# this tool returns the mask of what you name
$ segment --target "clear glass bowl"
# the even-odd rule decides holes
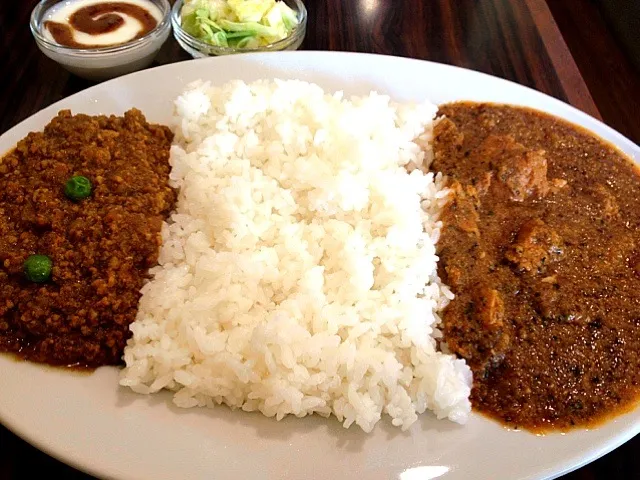
[[[30,20],[30,29],[39,48],[46,56],[57,62],[69,71],[83,78],[96,81],[104,80],[145,68],[150,65],[157,53],[168,37],[171,27],[170,15],[171,7],[167,0],[149,0],[159,8],[163,15],[162,21],[148,34],[138,39],[115,46],[85,49],[72,48],[60,45],[49,40],[42,33],[42,26],[45,16],[51,7],[60,2],[60,0],[41,0],[32,12]]]
[[[306,8],[301,0],[283,0],[297,15],[299,23],[295,30],[288,37],[268,45],[256,48],[244,48],[222,47],[216,46],[203,42],[184,31],[181,26],[181,12],[183,4],[183,0],[177,0],[172,8],[171,17],[171,21],[175,38],[182,48],[195,58],[200,58],[211,56],[234,54],[239,53],[262,52],[288,50],[296,50],[301,44],[306,34],[307,14]]]

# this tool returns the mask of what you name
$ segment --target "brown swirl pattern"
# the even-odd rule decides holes
[[[49,30],[53,38],[58,44],[73,48],[94,48],[112,46],[118,44],[102,45],[87,44],[76,41],[73,30],[95,36],[116,31],[124,25],[125,21],[120,14],[124,14],[136,19],[140,24],[141,28],[133,38],[126,40],[127,42],[144,36],[156,27],[158,23],[155,17],[147,10],[140,6],[123,2],[106,2],[83,7],[75,11],[69,18],[69,24],[51,21],[44,22],[44,27]]]

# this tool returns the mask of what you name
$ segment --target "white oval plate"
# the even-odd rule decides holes
[[[0,362],[0,419],[3,424],[42,450],[81,469],[101,477],[124,479],[290,479],[311,478],[339,480],[348,478],[418,480],[441,479],[550,479],[592,461],[640,432],[640,408],[591,431],[577,430],[565,435],[557,434],[542,436],[508,430],[476,414],[464,427],[425,414],[406,434],[381,421],[370,436],[353,427],[347,431],[334,419],[310,418],[279,421],[226,408],[179,410],[171,405],[169,393],[145,398],[118,387],[117,368],[102,368],[90,375],[73,374],[1,357]],[[348,94],[365,94],[374,89],[398,100],[429,99],[438,103],[462,99],[513,103],[541,109],[580,124],[620,147],[639,163],[640,148],[602,123],[568,105],[536,91],[480,73],[444,65],[399,58],[358,54],[319,52],[286,52],[214,58],[173,64],[122,77],[90,88],[44,109],[0,137],[0,153],[8,150],[30,131],[41,129],[61,108],[89,114],[120,114],[134,106],[142,110],[150,121],[169,123],[173,99],[188,82],[203,77],[219,84],[232,79],[297,78],[318,83],[327,90],[343,90]]]

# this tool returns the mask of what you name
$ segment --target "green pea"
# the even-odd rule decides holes
[[[52,269],[52,261],[48,256],[35,254],[28,257],[24,263],[24,272],[27,279],[36,283],[41,283],[45,282],[50,278]]]
[[[89,179],[83,176],[74,176],[69,179],[66,183],[64,192],[67,197],[73,200],[78,200],[83,199],[90,196],[92,187]]]

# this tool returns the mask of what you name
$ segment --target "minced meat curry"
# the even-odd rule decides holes
[[[640,368],[640,176],[636,167],[619,151],[584,130],[546,114],[523,108],[476,103],[456,103],[442,106],[439,113],[446,117],[436,125],[433,169],[448,176],[453,195],[442,216],[443,228],[439,244],[439,273],[457,296],[443,312],[443,336],[450,349],[468,362],[474,373],[473,407],[513,426],[532,429],[559,428],[589,424],[633,404],[639,394]]]
[[[26,359],[58,365],[95,366],[120,363],[123,350],[130,333],[129,326],[135,318],[141,288],[149,268],[157,262],[162,221],[174,206],[175,192],[167,185],[170,169],[168,161],[172,135],[167,127],[148,124],[141,113],[134,109],[119,117],[76,115],[64,110],[40,133],[31,133],[0,161],[0,351],[15,353]]]

